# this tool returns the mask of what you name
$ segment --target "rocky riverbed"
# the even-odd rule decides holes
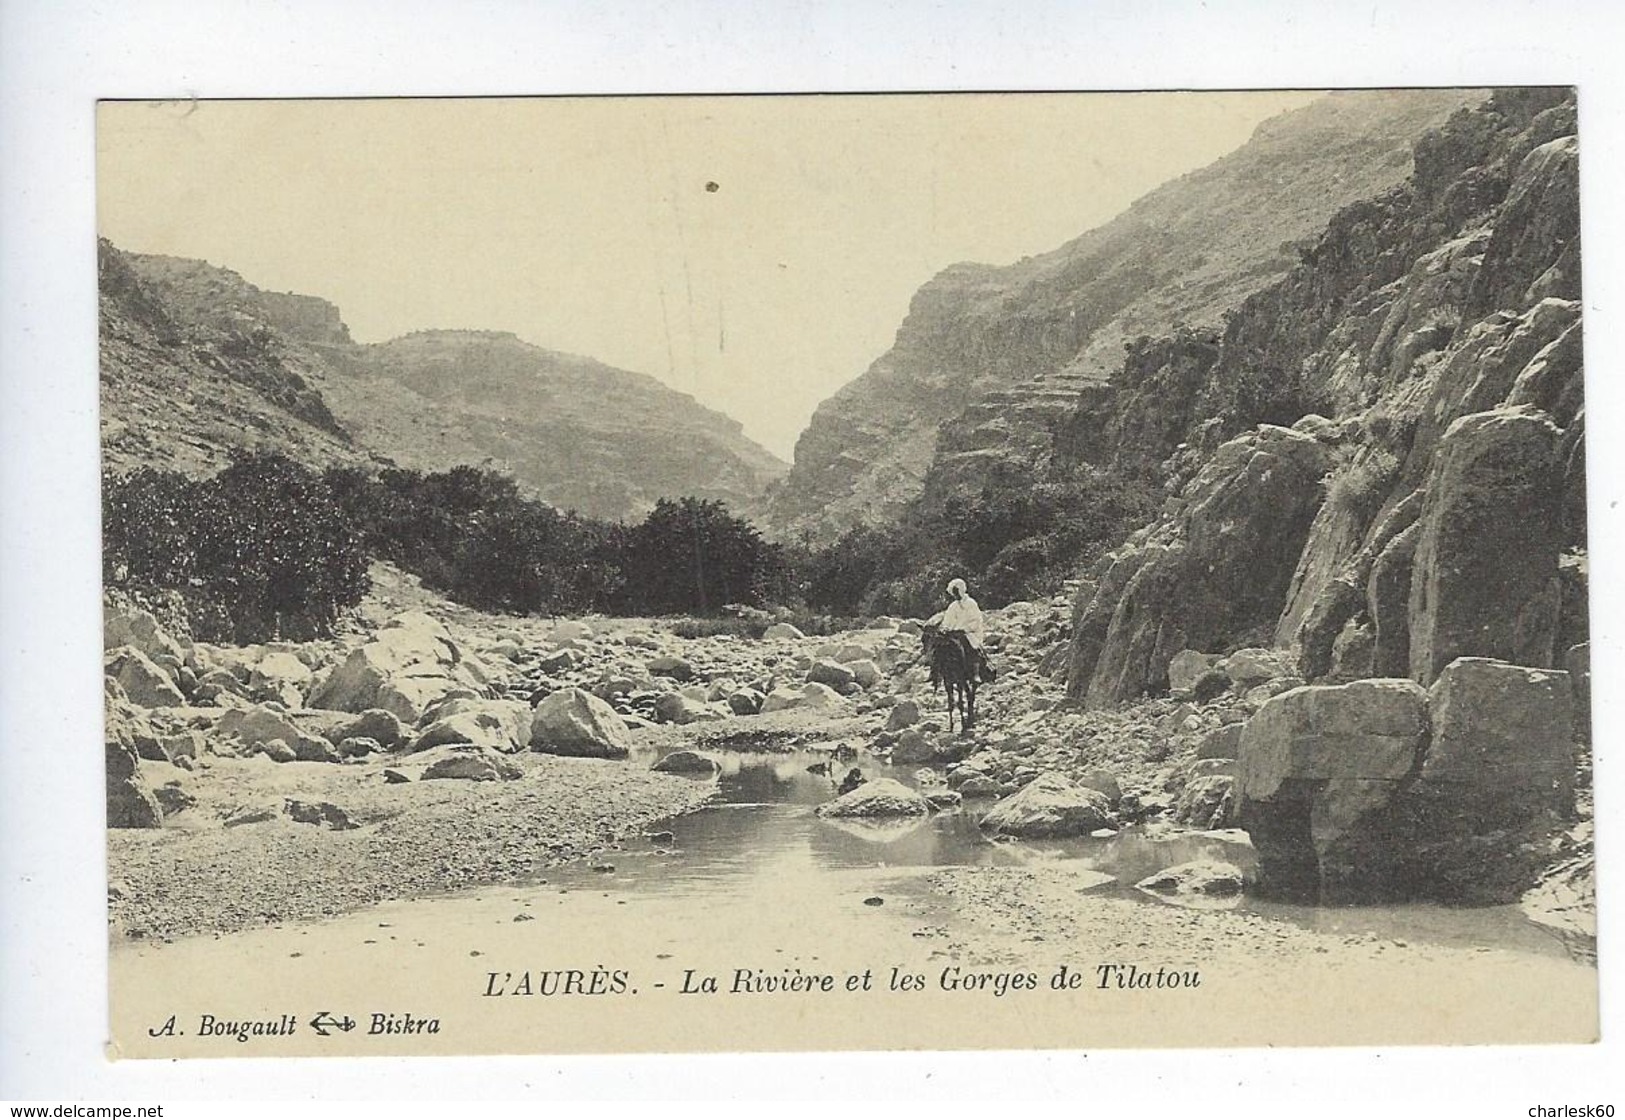
[[[715,795],[714,773],[657,771],[655,762],[680,750],[699,753],[696,765],[735,752],[810,752],[829,776],[831,801],[854,769],[864,780],[907,778],[909,787],[867,803],[950,813],[961,803],[1012,844],[1054,837],[1234,828],[1236,751],[1243,726],[1267,701],[1298,684],[1281,658],[1261,650],[1181,665],[1178,696],[1093,711],[1064,695],[1070,596],[988,612],[997,681],[981,690],[978,725],[969,736],[943,730],[942,703],[918,661],[918,624],[889,618],[843,633],[808,636],[781,622],[755,638],[741,631],[704,634],[682,621],[614,619],[550,620],[491,617],[443,602],[394,570],[378,568],[373,593],[346,632],[327,642],[236,648],[189,642],[129,603],[108,608],[109,775],[111,919],[116,936],[157,940],[318,919],[372,905],[491,884],[535,882],[552,866],[574,860],[609,869],[628,845],[646,853],[651,825],[703,805]],[[1256,862],[1244,834],[1232,831],[1237,858],[1162,870],[1159,893],[1196,902],[1245,890]],[[1560,856],[1566,877],[1535,897],[1564,912],[1563,935],[1584,944],[1589,880],[1573,870],[1584,858],[1585,821]],[[946,873],[938,888],[969,907],[986,892],[969,886],[985,868]],[[1071,919],[1035,903],[1019,910],[1056,933]]]

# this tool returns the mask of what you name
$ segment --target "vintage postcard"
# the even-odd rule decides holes
[[[133,1058],[1593,1042],[1598,1037],[1577,106],[1572,87],[1122,93],[102,102],[97,123],[111,1053]]]

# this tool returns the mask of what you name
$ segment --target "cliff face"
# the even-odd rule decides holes
[[[1302,681],[1409,675],[1425,686],[1456,656],[1492,657],[1539,668],[1560,664],[1586,636],[1583,373],[1580,341],[1578,180],[1574,101],[1570,90],[1503,91],[1418,142],[1415,175],[1401,187],[1341,210],[1286,276],[1243,301],[1211,336],[1174,336],[1137,346],[1111,387],[1086,398],[1065,425],[1057,458],[1085,459],[1130,471],[1163,473],[1170,497],[1162,515],[1106,560],[1078,601],[1069,685],[1074,695],[1104,706],[1169,687],[1169,661],[1184,648],[1216,652],[1257,644],[1286,650]]]
[[[334,418],[312,376],[316,367],[303,350],[241,305],[241,277],[209,268],[210,277],[187,269],[190,285],[209,278],[217,287],[219,316],[198,316],[191,302],[166,299],[161,287],[145,282],[137,266],[155,258],[135,258],[102,241],[99,245],[99,332],[102,443],[105,466],[117,471],[149,466],[205,475],[225,466],[231,448],[275,447],[302,461],[320,465],[364,462],[368,457]],[[164,269],[189,262],[163,262]]]
[[[492,332],[423,332],[378,345],[354,344],[336,306],[315,297],[263,291],[234,272],[198,261],[125,253],[101,243],[101,340],[104,454],[114,470],[152,464],[202,474],[220,468],[236,447],[269,446],[316,465],[373,461],[435,472],[461,464],[485,464],[510,472],[526,489],[556,505],[604,518],[636,518],[662,497],[698,496],[747,510],[786,465],[744,436],[739,423],[644,375],[530,345],[511,335]]]
[[[318,297],[265,291],[247,282],[238,273],[195,260],[157,255],[125,253],[133,269],[150,285],[162,292],[165,300],[182,315],[193,322],[210,324],[220,329],[268,327],[302,343],[347,344],[352,340],[336,306]]]
[[[1261,125],[1245,147],[1146,196],[1119,217],[1052,252],[1002,268],[965,264],[948,268],[918,292],[889,352],[819,408],[798,444],[791,474],[769,495],[767,521],[779,534],[809,533],[824,540],[852,524],[889,522],[915,499],[978,486],[993,461],[1031,462],[1048,454],[1052,428],[1068,420],[1081,394],[1108,381],[1122,365],[1125,341],[1170,332],[1176,324],[1217,330],[1224,313],[1285,274],[1299,260],[1294,242],[1315,236],[1340,208],[1401,183],[1410,172],[1412,143],[1458,108],[1482,100],[1482,91],[1341,92]]]

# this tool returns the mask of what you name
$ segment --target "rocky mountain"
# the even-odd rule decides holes
[[[1259,855],[1259,891],[1342,902],[1425,896],[1455,902],[1509,902],[1558,860],[1565,860],[1539,891],[1575,898],[1590,890],[1588,571],[1576,105],[1571,89],[1503,89],[1417,142],[1414,174],[1399,188],[1341,210],[1285,277],[1244,301],[1215,333],[1187,332],[1137,346],[1110,389],[1080,402],[1057,449],[1115,471],[1143,471],[1161,455],[1168,499],[1161,514],[1101,562],[1078,590],[1067,680],[1070,695],[1090,708],[1113,708],[1147,695],[1241,695],[1253,712],[1236,734],[1211,742],[1187,774],[1193,797],[1248,833]]]
[[[588,358],[546,350],[503,332],[425,331],[376,345],[338,349],[329,356],[341,376],[329,379],[325,388],[336,414],[363,444],[387,449],[402,466],[437,469],[474,447],[554,505],[604,517],[642,516],[661,497],[691,496],[724,501],[736,510],[750,509],[768,483],[782,476],[787,466],[744,435],[740,423],[645,375],[617,369]]]
[[[1277,281],[1299,261],[1299,243],[1316,237],[1339,209],[1400,184],[1412,170],[1412,144],[1463,106],[1483,101],[1482,90],[1413,90],[1340,92],[1260,125],[1249,143],[1221,160],[1156,189],[1110,222],[1049,253],[1002,267],[965,263],[948,268],[919,291],[890,351],[820,407],[797,445],[793,471],[770,495],[766,520],[777,533],[826,539],[852,524],[885,524],[921,495],[977,487],[993,462],[1026,462],[1048,455],[1053,427],[1068,418],[1082,393],[1110,381],[1122,366],[1125,343],[1144,335],[1165,335],[1177,325],[1214,326],[1246,297]]]
[[[197,263],[143,258],[171,275],[191,296],[191,303],[166,297],[162,284],[149,283],[135,268],[138,260],[104,241],[99,244],[100,383],[102,447],[105,466],[117,472],[147,466],[205,475],[224,465],[232,448],[269,446],[282,449],[295,458],[311,464],[363,463],[369,458],[333,417],[319,389],[320,361],[289,336],[267,325],[270,314],[239,299],[247,287],[233,274]],[[187,311],[218,298],[219,316],[205,321]],[[283,300],[273,305],[286,311],[305,306]]]
[[[1141,350],[1170,360],[1127,363],[1121,383],[1082,402],[1064,430],[1095,460],[1129,470],[1164,454],[1168,499],[1162,515],[1105,560],[1079,604],[1070,681],[1074,695],[1103,706],[1165,688],[1175,653],[1250,645],[1288,650],[1303,677],[1411,676],[1426,686],[1456,656],[1489,656],[1544,669],[1586,638],[1584,429],[1575,104],[1570,90],[1505,90],[1418,142],[1416,173],[1401,188],[1342,210],[1287,276],[1245,301],[1192,359],[1189,339],[1166,339]]]
[[[224,463],[233,447],[272,446],[310,464],[375,462],[431,471],[463,464],[487,465],[509,472],[525,489],[558,506],[605,518],[638,518],[661,497],[696,496],[747,509],[787,467],[744,435],[739,423],[648,377],[578,356],[548,351],[501,332],[427,331],[379,344],[355,344],[335,305],[314,297],[264,291],[234,272],[199,261],[126,253],[104,241],[100,246],[104,456],[113,470],[149,465],[207,474]]]

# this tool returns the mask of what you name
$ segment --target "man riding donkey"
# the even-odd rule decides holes
[[[960,643],[967,665],[975,665],[978,678],[984,682],[991,682],[995,675],[983,649],[985,638],[985,621],[977,603],[970,595],[965,580],[955,577],[947,586],[946,593],[950,601],[946,608],[926,622],[928,627],[934,627],[944,637]],[[931,678],[932,685],[938,684],[937,671],[933,664]]]

